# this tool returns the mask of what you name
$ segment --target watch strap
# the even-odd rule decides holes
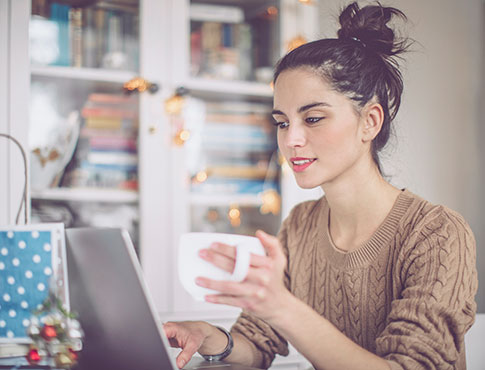
[[[232,351],[234,345],[232,336],[229,331],[228,331],[224,328],[217,326],[216,327],[216,328],[223,332],[226,336],[228,340],[228,342],[225,349],[221,353],[213,355],[207,355],[201,354],[202,357],[207,361],[213,362],[214,361],[220,361],[227,357]]]

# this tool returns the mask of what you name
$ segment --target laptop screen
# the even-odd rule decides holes
[[[141,274],[141,270],[128,233],[118,229],[101,229],[86,228],[82,229],[66,229],[66,236],[68,272],[71,303],[71,309],[79,314],[79,320],[85,333],[83,349],[80,354],[78,370],[108,369],[129,370],[177,369],[169,354],[167,341],[149,298]]]

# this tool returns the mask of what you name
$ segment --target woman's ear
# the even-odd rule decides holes
[[[365,142],[371,141],[377,136],[381,129],[383,122],[384,118],[384,114],[382,106],[378,103],[373,102],[364,107],[362,118],[363,118],[362,135],[362,141]]]

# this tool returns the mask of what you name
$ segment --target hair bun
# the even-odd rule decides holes
[[[392,7],[385,7],[379,4],[375,5],[368,5],[362,8],[354,1],[342,11],[339,17],[339,22],[341,27],[338,33],[339,39],[356,39],[362,42],[363,45],[378,53],[388,55],[393,55],[403,52],[407,47],[407,41],[396,41],[395,33],[387,24],[393,16],[406,20],[404,13],[397,9]]]

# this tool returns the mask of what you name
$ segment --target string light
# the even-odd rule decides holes
[[[136,90],[141,93],[142,92],[149,91],[153,93],[157,92],[159,88],[157,84],[151,83],[148,81],[140,77],[136,77],[123,84],[123,86],[124,90],[129,93],[133,92]]]
[[[190,137],[190,131],[183,129],[182,129],[178,131],[177,132],[174,137],[174,144],[178,145],[179,146],[183,145]]]
[[[208,176],[208,174],[207,172],[203,170],[204,171],[200,171],[196,174],[195,179],[198,183],[201,183],[207,180]]]
[[[278,10],[277,7],[273,6],[271,6],[267,8],[267,11],[266,9],[268,15],[272,16],[276,16],[278,14]]]
[[[228,215],[230,222],[233,227],[239,227],[241,224],[241,212],[238,206],[236,205],[231,205],[229,210]]]
[[[269,189],[264,191],[261,195],[262,200],[262,204],[259,211],[263,214],[273,213],[271,214],[275,215],[279,215],[281,208],[281,198],[277,191],[273,189]]]
[[[220,217],[220,216],[219,212],[215,209],[209,209],[209,211],[207,213],[207,219],[211,222],[213,223],[217,221]]]
[[[180,114],[184,105],[185,101],[184,97],[180,95],[175,94],[169,98],[165,101],[165,109],[168,114],[177,115],[175,114]]]
[[[287,47],[288,52],[289,52],[306,43],[307,41],[302,35],[298,35],[289,41]]]

